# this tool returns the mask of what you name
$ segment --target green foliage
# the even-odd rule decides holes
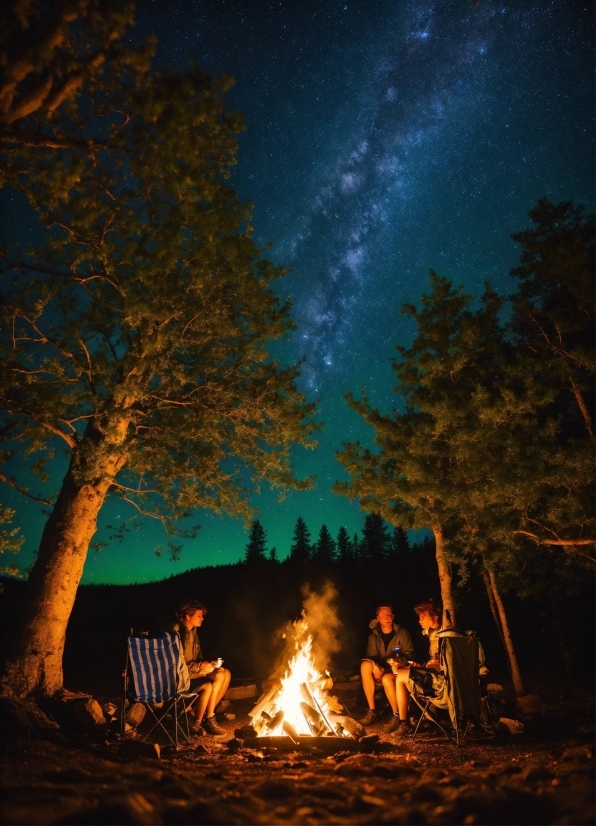
[[[15,515],[15,511],[11,508],[0,505],[0,555],[7,553],[14,553],[18,552],[24,542],[24,537],[19,536],[20,528],[16,527],[9,527]],[[0,566],[0,574],[8,574],[12,576],[20,576],[15,565]]]
[[[400,347],[394,364],[400,408],[387,415],[349,393],[347,402],[374,428],[377,453],[357,443],[347,444],[337,456],[352,477],[348,483],[336,483],[334,491],[358,499],[364,510],[376,511],[399,528],[442,527],[449,559],[458,563],[464,582],[479,558],[500,573],[502,581],[526,593],[550,587],[538,573],[547,553],[558,571],[561,586],[574,583],[573,566],[593,558],[594,532],[593,389],[594,385],[593,220],[584,217],[581,207],[542,201],[529,215],[537,226],[514,236],[522,245],[521,265],[511,272],[521,283],[513,300],[512,322],[505,326],[500,312],[504,301],[487,286],[479,303],[431,271],[430,292],[423,296],[420,309],[406,304],[402,311],[417,323],[411,347]],[[523,570],[534,572],[532,586],[520,579]]]
[[[224,182],[236,160],[235,134],[242,128],[240,116],[226,112],[222,97],[231,84],[230,78],[213,79],[195,65],[186,73],[150,71],[146,49],[134,54],[116,48],[105,59],[100,74],[86,76],[85,94],[69,96],[51,120],[19,122],[20,135],[34,129],[57,140],[1,143],[5,177],[29,199],[46,231],[44,240],[27,253],[6,250],[0,279],[1,317],[0,403],[4,437],[32,459],[38,473],[60,444],[71,454],[70,474],[78,485],[107,478],[111,494],[131,503],[140,514],[159,518],[170,533],[182,532],[178,522],[202,507],[250,518],[249,494],[265,482],[280,490],[309,488],[311,479],[297,480],[291,467],[290,450],[296,443],[313,448],[314,410],[296,390],[297,368],[282,366],[268,356],[267,343],[291,334],[290,305],[276,297],[275,285],[285,272],[266,259],[251,239],[250,210]],[[121,25],[114,23],[115,43],[129,12],[123,6]],[[103,9],[102,3],[80,4],[76,8]],[[98,16],[80,25],[99,26]]]

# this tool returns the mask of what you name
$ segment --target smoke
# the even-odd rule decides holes
[[[342,624],[337,614],[336,601],[338,593],[333,584],[326,581],[320,593],[313,591],[307,583],[302,586],[303,606],[300,619],[293,623],[289,622],[279,631],[277,637],[283,641],[283,649],[270,679],[282,677],[297,648],[306,640],[309,635],[313,637],[312,653],[317,670],[323,673],[327,670],[331,656],[339,651],[341,647],[338,636]]]

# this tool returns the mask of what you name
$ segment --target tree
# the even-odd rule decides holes
[[[246,564],[252,565],[259,564],[266,560],[266,534],[264,528],[258,520],[253,520],[249,534],[249,540],[245,550],[245,556],[244,560]]]
[[[584,554],[594,546],[594,392],[595,388],[594,217],[585,215],[582,207],[565,201],[556,205],[543,198],[529,214],[534,226],[512,236],[521,246],[521,264],[510,272],[520,286],[513,298],[512,326],[517,346],[519,370],[524,376],[524,391],[542,398],[532,422],[532,437],[528,442],[527,418],[517,417],[516,425],[526,443],[527,466],[525,490],[510,492],[512,504],[521,516],[515,532],[547,547],[576,555]],[[510,468],[507,463],[500,474],[503,478]],[[593,550],[587,557],[594,563]]]
[[[277,551],[276,547],[274,546],[270,549],[269,560],[271,563],[278,564],[279,562]]]
[[[340,526],[337,536],[336,542],[337,558],[340,562],[347,563],[354,561],[354,554],[353,545],[346,529],[344,526]]]
[[[44,130],[44,125],[53,119],[83,91],[106,80],[106,66],[113,62],[134,60],[134,53],[123,44],[123,36],[134,21],[134,3],[109,0],[57,0],[51,4],[24,0],[12,0],[3,16],[0,31],[0,49],[2,56],[0,67],[0,143],[5,149],[18,145],[63,147],[64,139],[53,130]],[[146,53],[142,48],[137,54]]]
[[[27,256],[16,252],[5,257],[0,286],[2,301],[0,395],[5,440],[20,445],[39,473],[60,445],[70,453],[70,464],[41,540],[38,557],[31,571],[19,658],[8,666],[4,687],[17,696],[54,693],[62,687],[62,657],[66,627],[100,509],[108,496],[118,496],[141,515],[158,518],[170,536],[194,534],[179,523],[201,508],[250,517],[249,493],[264,481],[280,489],[309,487],[310,480],[296,480],[289,453],[294,444],[313,445],[313,409],[295,389],[297,370],[269,359],[265,342],[289,335],[292,328],[289,304],[278,300],[271,285],[285,273],[266,259],[251,239],[250,213],[224,181],[236,157],[235,133],[242,127],[239,118],[226,112],[221,98],[230,80],[215,81],[196,66],[183,75],[170,71],[131,75],[114,68],[107,83],[70,102],[61,125],[72,141],[63,148],[21,147],[11,163],[28,163],[29,174],[11,179],[33,203],[48,234]],[[102,150],[89,152],[86,140],[102,140]],[[172,539],[169,550],[176,555],[180,548]]]
[[[391,539],[385,522],[380,514],[374,512],[366,515],[362,533],[361,552],[362,558],[376,566],[389,555],[391,544]]]
[[[462,458],[471,452],[473,440],[469,437],[476,427],[479,385],[483,402],[494,392],[501,372],[498,368],[502,338],[498,315],[502,302],[487,286],[479,308],[472,309],[472,296],[453,288],[450,282],[430,271],[430,293],[423,296],[421,310],[404,304],[402,312],[416,322],[417,330],[411,347],[397,347],[399,358],[392,363],[398,380],[396,391],[406,410],[387,415],[370,406],[367,397],[357,400],[349,393],[348,402],[374,429],[377,454],[357,443],[345,444],[338,458],[351,476],[349,483],[335,483],[334,491],[359,500],[361,507],[380,514],[391,523],[405,529],[430,527],[434,535],[445,625],[454,625],[456,620],[446,531],[456,531],[461,518],[462,496],[474,494],[481,470]],[[483,388],[482,376],[492,376],[490,384]],[[452,460],[456,451],[463,460],[459,463]]]
[[[298,517],[294,530],[292,543],[290,551],[289,559],[294,562],[304,562],[310,558],[311,550],[311,541],[310,543],[311,534],[302,517]]]
[[[318,538],[313,548],[312,559],[322,563],[328,563],[334,561],[336,554],[336,544],[326,525],[322,525]]]
[[[411,549],[407,533],[402,527],[398,526],[394,528],[391,538],[391,547],[393,554],[397,556],[410,553]]]

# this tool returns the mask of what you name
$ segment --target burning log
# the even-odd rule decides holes
[[[254,707],[249,713],[249,716],[256,720],[261,716],[262,712],[272,708],[275,702],[277,695],[280,690],[280,684],[277,683],[271,687],[269,691],[264,693]]]
[[[282,730],[295,744],[299,744],[299,736],[294,727],[288,722],[284,721],[282,726]]]
[[[260,732],[264,734],[268,731],[273,732],[282,724],[284,716],[283,710],[279,710],[272,718],[267,712],[262,712],[261,718],[265,720],[266,725],[264,729]]]
[[[309,726],[314,737],[320,737],[327,729],[321,717],[315,709],[306,702],[301,702],[300,705],[301,710]]]
[[[335,735],[335,731],[329,722],[320,705],[306,683],[300,685],[300,691],[307,704],[311,709],[316,708],[324,725]]]

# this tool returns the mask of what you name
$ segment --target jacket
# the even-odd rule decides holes
[[[197,678],[201,662],[204,660],[198,636],[197,629],[193,628],[190,632],[181,623],[177,623],[169,628],[170,633],[177,633],[180,637],[183,656],[188,668],[190,678]]]
[[[379,665],[386,667],[387,660],[394,656],[394,647],[401,646],[401,656],[409,660],[414,660],[414,648],[409,631],[393,622],[393,628],[394,634],[387,647],[380,635],[380,626],[377,617],[369,623],[371,630],[368,638],[366,652],[366,658],[372,659]]]

